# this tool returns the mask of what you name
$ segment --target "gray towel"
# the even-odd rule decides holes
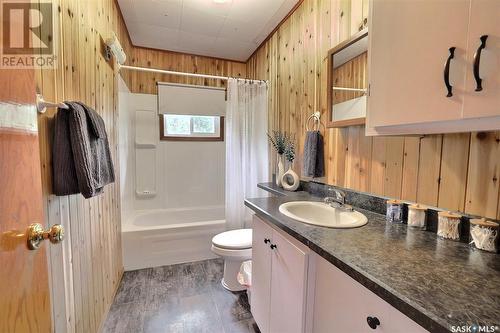
[[[324,154],[323,137],[319,131],[308,131],[306,135],[304,147],[303,162],[303,170],[304,176],[311,177],[315,177],[315,178],[324,176]]]
[[[53,166],[54,191],[55,195],[65,195],[80,192],[86,199],[101,194],[105,185],[114,182],[115,178],[113,165],[104,123],[101,117],[92,109],[82,103],[74,102],[64,102],[71,108],[67,110],[59,109],[56,121],[55,140],[53,146]],[[77,182],[77,188],[75,184],[75,178]]]

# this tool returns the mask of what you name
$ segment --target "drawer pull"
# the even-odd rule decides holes
[[[273,249],[277,248],[277,245],[273,244],[272,245],[271,243],[270,248]]]
[[[444,69],[444,82],[448,92],[446,96],[447,97],[452,97],[453,95],[452,91],[453,87],[450,83],[450,65],[451,61],[454,57],[455,49],[457,48],[453,47],[449,47],[449,56],[446,61]]]
[[[480,37],[480,39],[481,43],[476,52],[474,55],[474,59],[473,72],[476,83],[476,87],[475,91],[477,92],[483,90],[482,85],[482,80],[479,73],[480,69],[480,63],[482,50],[486,47],[486,41],[488,37],[488,35],[484,35]]]
[[[266,238],[265,237],[264,242],[265,244],[270,243],[270,239]]]
[[[368,316],[367,319],[368,326],[373,329],[376,329],[380,324],[380,322],[378,318],[376,317],[372,317]]]

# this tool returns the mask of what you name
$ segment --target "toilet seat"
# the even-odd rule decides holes
[[[212,242],[213,247],[220,249],[229,250],[240,250],[251,249],[252,245],[252,229],[240,229],[236,230],[232,230],[221,233],[213,237]]]

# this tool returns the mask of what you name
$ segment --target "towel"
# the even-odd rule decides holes
[[[107,136],[103,119],[91,108],[82,103],[76,102],[64,102],[69,106],[69,110],[59,109],[56,118],[55,140],[53,145],[54,163],[53,173],[54,185],[54,194],[59,195],[66,195],[80,192],[86,199],[101,194],[105,185],[114,182],[115,178],[113,165]],[[75,187],[75,179],[77,183]]]
[[[317,178],[318,177],[324,177],[324,153],[323,138],[320,131],[307,131],[305,141],[304,147],[303,162],[303,170],[304,176]]]

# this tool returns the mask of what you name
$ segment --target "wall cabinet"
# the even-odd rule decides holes
[[[275,332],[292,333],[306,331],[306,316],[308,281],[308,266],[309,252],[308,248],[284,233],[273,228],[255,215],[253,219],[252,266],[252,285],[251,310],[254,318],[262,333]]]
[[[336,267],[319,256],[315,255],[316,263],[316,274],[314,303],[313,328],[313,333],[352,332],[362,333],[369,332],[406,333],[418,333],[427,331],[410,319],[344,273]],[[374,326],[370,328],[369,322]]]
[[[391,1],[381,0],[370,2],[369,37],[369,93],[367,105],[367,134],[418,134],[500,129],[500,24],[500,0],[453,0]],[[485,48],[478,52],[482,35],[488,35]],[[483,90],[477,91],[476,70],[482,80]],[[449,70],[445,70],[447,62]]]

